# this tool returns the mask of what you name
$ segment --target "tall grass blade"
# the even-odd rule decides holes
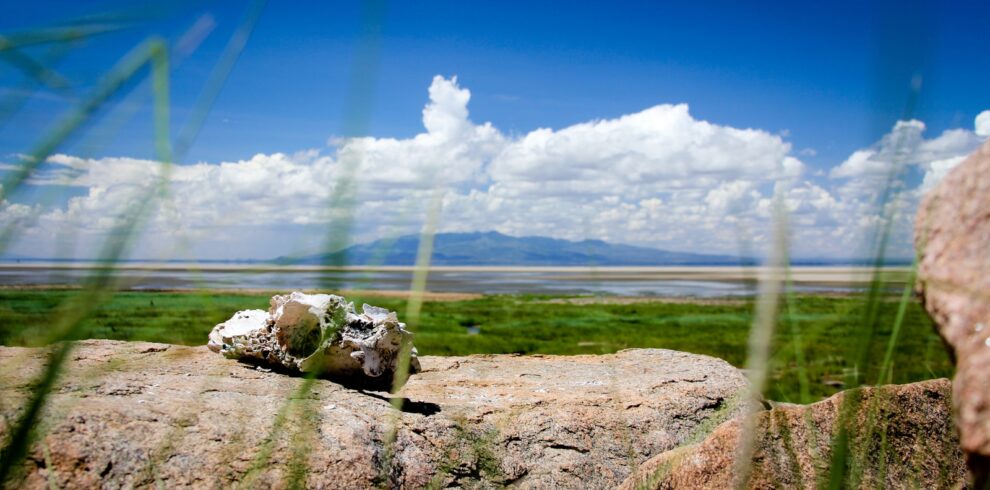
[[[20,49],[41,44],[74,42],[97,35],[111,33],[124,29],[127,25],[116,22],[110,22],[106,19],[96,22],[80,22],[46,28],[36,29],[20,33],[10,34],[0,36],[0,51],[11,49]]]
[[[60,319],[60,324],[55,328],[53,340],[72,338],[84,319],[109,296],[113,283],[114,264],[125,252],[141,222],[146,217],[154,199],[144,199],[126,213],[120,223],[110,234],[100,255],[100,261],[105,267],[98,269],[88,284],[85,292]],[[162,166],[152,197],[158,196],[167,182],[172,157],[169,138],[169,118],[168,81],[169,71],[167,47],[161,39],[152,38],[130,53],[122,66],[118,65],[121,71],[132,77],[144,63],[150,65],[154,94],[154,122],[156,147]],[[57,345],[33,390],[25,409],[12,427],[4,444],[0,461],[0,484],[5,483],[15,468],[22,461],[31,442],[32,430],[68,354],[72,347],[72,342],[66,341]],[[118,87],[126,81],[119,73],[109,78],[116,83],[101,86],[96,90],[98,96],[89,100],[104,100],[113,93],[104,93],[109,86]]]
[[[157,38],[146,42],[129,52],[98,84],[92,93],[81,103],[64,116],[60,122],[56,124],[52,131],[46,134],[18,169],[8,173],[0,188],[0,201],[4,200],[14,193],[27,179],[67,138],[73,134],[100,108],[113,96],[149,62],[150,54],[164,48],[163,42]],[[0,252],[4,251],[11,237],[12,227],[8,226],[0,237]]]
[[[31,79],[51,90],[67,96],[72,94],[72,84],[67,78],[43,62],[39,61],[16,48],[9,47],[0,51],[0,57],[10,65],[20,70]]]
[[[351,68],[350,95],[345,101],[344,117],[347,133],[354,135],[363,134],[369,126],[375,88],[379,72],[381,41],[381,26],[384,20],[386,4],[385,0],[367,0],[363,2],[362,15],[362,27],[363,33]],[[340,156],[340,174],[333,188],[333,195],[328,207],[331,214],[331,220],[327,236],[325,251],[338,253],[327,254],[323,266],[346,266],[347,260],[344,250],[349,245],[354,222],[354,209],[356,204],[357,188],[361,183],[357,180],[359,168],[363,159],[363,150],[359,144],[351,144],[352,151]]]
[[[22,83],[12,90],[9,96],[0,103],[0,129],[3,129],[6,124],[23,106],[36,91],[37,85],[33,78],[27,78]],[[41,61],[44,65],[53,66],[57,65],[70,50],[71,44],[65,43],[59,43],[50,48]]]
[[[174,146],[176,155],[181,158],[193,144],[201,130],[206,118],[233,68],[244,49],[264,10],[268,0],[255,0],[250,5],[242,21],[235,32],[230,38],[216,65],[211,72],[207,81],[194,106],[195,108],[189,120],[180,132]]]
[[[810,384],[804,347],[804,339],[799,322],[796,316],[797,311],[795,304],[797,301],[794,294],[791,278],[790,268],[788,267],[785,273],[785,303],[790,331],[792,338],[792,347],[794,352],[795,368],[797,371],[800,399],[797,401],[802,404],[807,404],[813,402],[810,392]]]
[[[914,280],[916,276],[917,266],[915,261],[908,279],[905,283],[898,305],[898,309],[896,314],[879,373],[877,377],[876,384],[892,383],[892,378],[893,358],[897,343],[900,338],[901,331],[905,318],[908,306],[911,301],[911,295],[914,285]]]
[[[736,453],[735,472],[735,488],[743,488],[747,486],[751,475],[751,464],[757,441],[756,433],[758,419],[753,411],[762,404],[762,394],[766,384],[768,375],[771,343],[773,338],[782,283],[785,274],[788,236],[785,204],[783,200],[783,191],[779,185],[775,195],[774,216],[774,237],[765,268],[765,276],[761,278],[759,295],[757,299],[754,320],[750,330],[746,362],[747,375],[750,384],[742,430]]]
[[[855,387],[860,385],[860,372],[865,373],[869,364],[871,348],[879,328],[880,313],[885,285],[883,268],[891,234],[898,210],[899,201],[901,197],[898,191],[903,180],[906,164],[902,154],[905,143],[903,135],[899,133],[897,139],[893,142],[890,168],[887,173],[877,207],[881,223],[872,241],[873,263],[873,276],[868,290],[861,329],[859,331],[858,348],[853,357],[853,369],[847,375],[847,387]],[[839,488],[852,483],[848,482],[850,448],[852,416],[859,411],[860,392],[852,391],[844,398],[838,419],[839,423],[839,431],[833,441],[828,484],[829,488]],[[906,121],[914,111],[921,86],[916,84],[909,93],[904,117]],[[892,351],[896,342],[887,346]],[[906,305],[902,295],[902,306]],[[911,284],[909,280],[905,288]]]
[[[346,99],[349,109],[345,111],[345,120],[352,134],[363,133],[369,124],[372,98],[377,77],[380,45],[380,26],[384,16],[384,1],[365,1],[362,21],[365,32],[352,68],[351,96]],[[339,160],[340,173],[332,188],[333,194],[328,204],[330,218],[325,241],[325,252],[343,251],[348,244],[353,227],[358,185],[357,177],[362,158],[362,152],[359,147],[355,152],[344,155]],[[249,474],[256,474],[269,458],[277,430],[274,425],[264,446],[260,448],[253,461]],[[315,371],[306,374],[293,398],[301,399],[310,392],[315,381],[322,373]],[[337,267],[346,265],[346,256],[343,252],[323,254],[323,266]],[[306,453],[297,446],[307,443],[307,439],[297,432],[292,438],[293,453],[298,458]],[[284,424],[292,397],[280,409],[276,425]],[[299,412],[301,418],[308,416],[307,407],[303,405]],[[288,482],[289,486],[301,483],[291,474]],[[323,277],[321,286],[327,286],[327,279]]]

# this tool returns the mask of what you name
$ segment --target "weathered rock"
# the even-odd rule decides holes
[[[423,370],[402,389],[403,411],[394,410],[387,393],[357,391],[319,378],[305,391],[306,379],[262,370],[212,354],[207,348],[106,341],[82,341],[76,348],[46,407],[39,434],[15,486],[42,488],[52,484],[62,488],[177,486],[217,487],[285,487],[295,483],[319,488],[420,488],[424,486],[486,488],[512,485],[524,488],[612,488],[648,458],[682,444],[740,412],[732,401],[746,388],[745,376],[722,359],[664,350],[631,350],[604,356],[519,356],[421,357]],[[43,364],[45,349],[0,348],[0,434],[9,430],[6,420],[14,420]]]
[[[391,389],[403,347],[410,350],[409,375],[420,370],[416,350],[412,345],[412,335],[397,318],[395,313],[385,309],[365,304],[362,314],[356,314],[353,304],[336,295],[295,293],[272,296],[268,313],[261,310],[247,310],[238,312],[230,319],[216,326],[209,336],[208,348],[229,358],[285,369],[291,372],[315,372],[330,378],[360,386]]]
[[[953,382],[954,396],[962,448],[968,455],[969,465],[980,482],[990,482],[990,362],[990,140],[949,173],[924,199],[919,208],[915,226],[915,239],[919,256],[918,285],[925,307],[934,319],[938,330],[956,360],[956,374]]]
[[[835,438],[843,424],[839,424],[842,402],[851,396],[859,398],[854,410],[847,410],[848,456],[843,488],[951,488],[965,485],[967,477],[963,456],[952,420],[950,398],[951,384],[946,378],[904,385],[890,385],[845,391],[811,405],[780,405],[770,410],[757,413],[756,435],[747,488],[828,488]],[[701,442],[661,454],[649,460],[621,485],[621,489],[715,489],[736,488],[738,475],[736,458],[744,420],[739,417],[722,424]]]

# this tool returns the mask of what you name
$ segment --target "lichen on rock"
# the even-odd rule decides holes
[[[618,489],[623,490],[642,490],[688,488],[822,488],[838,482],[844,488],[966,488],[966,471],[951,413],[951,384],[946,378],[908,384],[867,387],[841,392],[827,399],[808,405],[781,404],[770,410],[754,413],[753,458],[747,465],[749,475],[742,479],[738,471],[739,448],[744,436],[746,415],[735,417],[717,427],[700,442],[658,454],[639,467]],[[839,452],[836,442],[844,431],[845,451]],[[843,473],[830,473],[839,465],[848,469]],[[842,481],[831,481],[838,476]]]
[[[749,390],[744,373],[724,361],[706,356],[655,349],[635,349],[607,355],[541,356],[498,355],[418,358],[424,369],[391,397],[344,388],[322,379],[314,380],[305,396],[299,396],[300,381],[277,373],[240,368],[207,348],[104,340],[78,341],[47,401],[39,423],[43,433],[27,454],[20,480],[7,482],[11,488],[174,488],[287,487],[379,489],[459,488],[472,489],[615,488],[643,461],[707,434],[716,419],[736,417],[744,408],[730,402]],[[51,354],[47,348],[0,347],[0,371],[7,375],[0,387],[0,439],[9,436],[4,420],[15,420],[31,397],[30,385],[43,370]],[[398,413],[396,399],[404,400]]]
[[[412,335],[398,319],[395,313],[383,308],[364,304],[361,313],[357,313],[353,304],[339,295],[292,293],[287,295],[276,295],[271,298],[269,310],[246,310],[237,312],[227,321],[216,325],[209,335],[208,348],[229,358],[285,369],[292,372],[313,373],[334,379],[346,380],[382,388],[391,388],[403,349],[409,349],[409,375],[420,371],[416,350],[412,345]]]

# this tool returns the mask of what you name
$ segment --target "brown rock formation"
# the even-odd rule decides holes
[[[915,227],[916,244],[919,255],[919,288],[926,308],[935,321],[939,332],[955,358],[957,370],[953,383],[955,403],[962,447],[968,456],[969,464],[979,482],[988,482],[990,474],[990,140],[954,169],[928,194],[920,205]]]
[[[967,475],[951,414],[950,398],[951,384],[945,379],[902,385],[894,385],[845,391],[820,402],[809,405],[782,405],[757,414],[756,449],[750,467],[749,488],[828,488],[835,438],[843,424],[838,423],[841,412],[846,414],[848,437],[847,463],[843,488],[949,488],[965,485]],[[736,418],[720,426],[702,442],[664,453],[652,458],[623,483],[621,489],[719,489],[736,488],[738,475],[735,459],[741,434],[742,418]],[[852,396],[859,398],[854,410],[842,410],[843,401]]]
[[[664,350],[632,350],[604,356],[488,356],[420,358],[423,369],[403,388],[403,412],[393,409],[387,393],[356,391],[320,378],[300,392],[304,379],[265,371],[213,354],[206,348],[106,341],[80,341],[46,406],[36,441],[14,486],[36,488],[148,487],[153,486],[242,487],[399,488],[443,487],[488,488],[511,484],[523,488],[612,488],[648,458],[682,444],[738,412],[731,400],[747,385],[742,374],[723,360]],[[0,435],[6,436],[44,362],[44,349],[0,348]]]

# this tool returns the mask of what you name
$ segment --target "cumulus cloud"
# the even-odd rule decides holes
[[[578,124],[560,130],[538,129],[509,144],[490,165],[490,174],[494,180],[507,183],[537,183],[541,186],[599,194],[614,192],[616,188],[646,194],[678,188],[707,187],[707,178],[759,180],[795,177],[800,174],[803,166],[797,159],[788,156],[791,147],[779,137],[763,131],[720,126],[693,119],[686,104],[656,106],[640,112],[615,119]]]
[[[797,255],[847,255],[883,212],[870,197],[894,165],[905,165],[925,173],[920,186],[906,190],[912,197],[929,187],[978,144],[990,121],[990,111],[977,116],[975,130],[949,130],[932,139],[924,138],[925,124],[916,120],[899,122],[877,144],[856,151],[816,183],[781,135],[750,128],[736,128],[694,118],[686,104],[664,104],[612,119],[595,120],[560,128],[542,128],[520,135],[507,135],[488,123],[473,123],[468,109],[472,94],[454,78],[436,76],[428,88],[429,99],[422,112],[423,132],[407,139],[364,137],[331,140],[330,149],[258,155],[246,160],[174,166],[168,176],[168,193],[146,227],[144,256],[173,249],[178,241],[197,244],[200,257],[223,258],[237,250],[238,256],[271,257],[321,244],[327,223],[353,212],[355,238],[360,241],[419,230],[430,199],[439,191],[443,210],[440,231],[496,230],[513,235],[544,235],[572,239],[594,238],[680,250],[734,253],[759,251],[772,235],[774,194],[779,195],[789,215]],[[31,203],[0,203],[0,224],[23,227],[23,247],[31,249],[70,229],[82,236],[100,237],[115,225],[117,216],[147,194],[163,171],[158,162],[127,158],[86,159],[62,154],[52,156],[31,183],[82,188],[84,193],[46,209]],[[332,203],[348,208],[350,201],[334,199],[342,195],[353,195],[353,209],[333,209]],[[752,241],[752,250],[740,250],[740,241]]]
[[[981,143],[982,139],[976,132],[963,129],[951,129],[932,139],[925,139],[923,135],[926,129],[925,123],[917,120],[897,121],[891,131],[870,148],[855,151],[851,156],[838,166],[831,170],[830,177],[837,178],[885,177],[897,166],[908,166],[915,165],[927,169],[933,161],[938,161],[970,153]]]
[[[483,167],[505,146],[506,138],[489,123],[475,125],[469,120],[467,106],[470,100],[470,91],[458,86],[456,76],[449,80],[436,76],[429,87],[430,100],[423,111],[423,122],[426,132],[407,139],[362,137],[342,141],[335,156],[337,161],[351,164],[360,169],[362,183],[378,187],[412,186],[417,187],[430,184],[436,177],[451,183],[479,181],[483,176]]]
[[[930,139],[925,137],[926,125],[919,120],[900,121],[877,142],[869,147],[855,151],[844,161],[830,171],[829,176],[836,181],[830,192],[838,199],[836,206],[847,219],[836,219],[834,229],[836,234],[865,236],[876,230],[882,219],[891,219],[892,242],[897,255],[910,256],[913,252],[911,236],[914,213],[923,194],[937,184],[950,170],[961,162],[986,139],[981,135],[981,121],[978,115],[973,129],[949,129]],[[911,185],[913,174],[921,174],[920,185]]]

